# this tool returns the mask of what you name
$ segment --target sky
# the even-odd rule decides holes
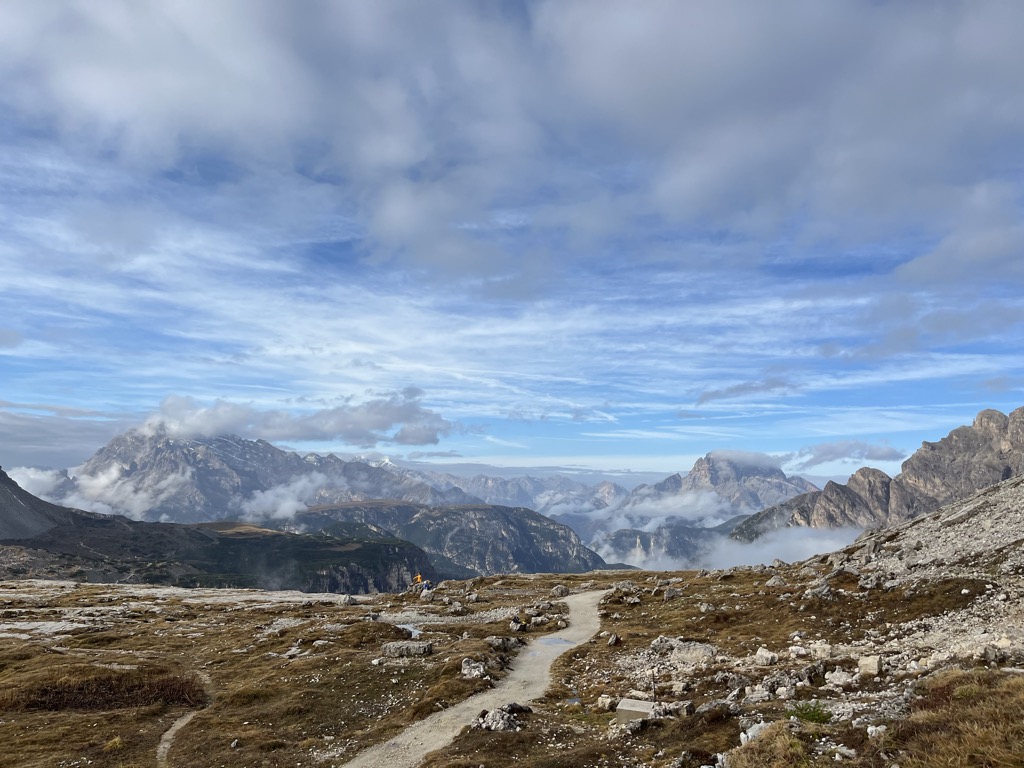
[[[298,450],[383,454],[424,462],[672,473],[712,450],[771,452],[788,472],[839,477],[867,463],[894,474],[905,456],[990,407],[1006,412],[1024,404],[1024,3],[989,0],[920,3],[795,0],[732,2],[559,0],[528,2],[334,2],[67,0],[0,4],[0,465],[73,467],[126,428],[160,429],[184,437],[229,432]]]

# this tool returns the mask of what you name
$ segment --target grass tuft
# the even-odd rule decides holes
[[[820,724],[826,724],[832,721],[833,714],[818,701],[806,701],[804,702],[796,702],[786,712],[787,717],[795,717],[801,721]]]
[[[758,737],[747,744],[730,752],[728,762],[729,768],[791,768],[810,765],[811,759],[805,743],[793,735],[787,722],[781,721],[769,725]]]

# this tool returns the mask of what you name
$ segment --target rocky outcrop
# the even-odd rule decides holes
[[[781,502],[799,494],[817,490],[813,484],[798,476],[788,476],[779,468],[765,463],[742,459],[742,455],[731,457],[725,454],[712,452],[697,461],[680,483],[680,492],[712,490],[731,505],[736,513],[756,511]]]
[[[750,542],[769,530],[795,526],[820,527],[871,527],[890,526],[932,511],[947,503],[965,498],[979,490],[1024,472],[1024,408],[1018,408],[1007,416],[996,410],[985,410],[979,413],[972,425],[959,427],[937,442],[927,442],[902,464],[900,475],[891,479],[878,469],[863,468],[854,473],[846,485],[830,483],[821,491],[805,494],[756,514],[738,526],[732,533],[733,538]]]

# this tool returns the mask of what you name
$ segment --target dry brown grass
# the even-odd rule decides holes
[[[812,764],[805,742],[795,736],[788,722],[779,721],[770,725],[754,740],[734,751],[729,756],[729,768],[796,768]]]
[[[882,745],[883,750],[898,752],[898,763],[905,768],[1006,768],[1024,766],[1024,676],[984,669],[967,671],[954,671],[939,675],[921,686],[922,698],[915,703],[910,718],[892,725]]]
[[[63,638],[56,649],[51,644],[0,638],[0,690],[43,690],[37,683],[59,679],[61,669],[100,670],[99,677],[114,677],[110,665],[135,665],[185,679],[200,672],[210,677],[212,698],[197,714],[170,753],[171,764],[226,767],[311,765],[340,766],[362,747],[384,740],[405,726],[486,686],[487,682],[462,679],[458,671],[464,656],[484,661],[492,677],[501,677],[507,660],[482,641],[489,634],[508,634],[507,623],[429,625],[424,636],[436,645],[433,657],[371,664],[383,643],[406,635],[385,622],[364,621],[369,608],[309,602],[286,605],[196,603],[184,593],[127,597],[111,587],[92,585],[43,600],[6,604],[10,612],[50,621],[66,609],[117,609],[119,617]],[[611,742],[606,739],[609,714],[590,709],[600,692],[622,695],[636,684],[617,671],[615,656],[647,649],[658,634],[711,642],[734,657],[752,653],[761,643],[781,652],[797,630],[806,640],[856,638],[882,623],[937,615],[965,604],[980,590],[978,582],[952,581],[907,589],[862,591],[846,573],[832,576],[833,600],[804,600],[801,593],[829,571],[823,563],[814,575],[786,570],[787,587],[765,588],[766,573],[614,573],[583,575],[483,577],[442,591],[471,613],[547,601],[554,583],[576,587],[589,580],[598,589],[629,578],[642,588],[638,606],[614,598],[603,607],[602,628],[623,637],[622,645],[611,649],[600,639],[567,653],[553,668],[554,685],[517,735],[469,731],[428,761],[427,766],[605,766],[637,764],[662,768],[681,757],[686,768],[714,762],[713,756],[739,744],[739,720],[717,714],[661,722]],[[160,735],[180,715],[200,705],[187,699],[154,699],[154,703],[110,709],[66,709],[55,712],[18,706],[2,713],[0,741],[14,764],[35,768],[85,758],[100,768],[150,764]],[[979,762],[970,745],[1024,737],[1008,718],[993,717],[983,706],[991,698],[1015,700],[1011,680],[981,675],[929,688],[906,726],[893,724],[884,741],[868,745],[863,731],[840,725],[823,726],[828,734],[857,749],[860,757],[846,764],[869,768],[948,765],[923,760],[941,744],[962,744],[949,765],[1023,765],[1019,762]],[[395,611],[407,608],[446,615],[446,605],[422,605],[414,594],[382,597]],[[683,596],[666,602],[648,590],[668,577],[679,577]],[[686,696],[698,703],[724,695],[722,688],[697,680]],[[800,749],[782,736],[762,764],[770,766],[775,752],[796,761]],[[84,692],[65,685],[62,695],[102,701],[101,685]],[[772,701],[762,709],[770,717],[784,717],[783,706]],[[467,589],[479,594],[479,603],[461,600]],[[583,707],[565,703],[578,694]],[[881,751],[900,757],[884,762]],[[702,614],[701,602],[715,606]]]
[[[149,668],[129,670],[104,669],[82,664],[68,664],[33,675],[21,675],[0,694],[0,711],[23,710],[42,710],[58,712],[68,710],[106,710],[143,707],[154,705],[196,707],[204,706],[208,699],[201,682],[195,674],[176,673],[162,668]]]

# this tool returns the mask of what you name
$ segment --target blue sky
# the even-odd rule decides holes
[[[842,475],[865,463],[896,473],[901,458],[989,407],[1008,411],[1024,403],[1024,184],[1024,5],[1014,2],[857,3],[781,2],[308,2],[301,5],[259,1],[142,3],[108,2],[6,3],[0,11],[0,464],[62,466],[78,464],[116,433],[142,424],[185,436],[228,431],[303,450],[372,451],[421,460],[675,472],[710,450],[763,451],[807,475]]]

